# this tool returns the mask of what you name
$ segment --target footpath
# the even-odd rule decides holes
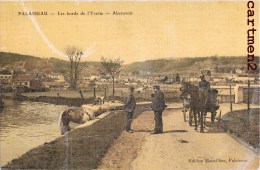
[[[204,133],[200,133],[194,130],[194,126],[190,127],[188,123],[183,121],[183,115],[181,109],[172,104],[171,104],[169,109],[164,111],[163,116],[164,133],[153,135],[149,133],[153,128],[153,111],[147,111],[136,118],[133,122],[133,128],[135,132],[132,134],[123,132],[113,144],[101,162],[99,169],[109,169],[113,168],[122,169],[151,169],[194,169],[259,169],[259,155],[244,145],[243,143],[222,130],[217,128],[215,122],[212,126],[209,119],[207,121],[207,128]],[[220,109],[223,115],[229,111],[229,104],[222,104]],[[233,110],[245,109],[246,105],[233,105]]]

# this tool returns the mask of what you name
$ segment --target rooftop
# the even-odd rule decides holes
[[[31,75],[23,74],[21,74],[13,78],[13,81],[30,81],[34,79],[35,77]]]

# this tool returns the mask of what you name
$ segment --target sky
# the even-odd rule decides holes
[[[83,51],[83,60],[88,61],[99,61],[102,56],[115,58],[120,56],[126,63],[163,58],[172,58],[218,56],[247,56],[247,23],[247,1],[242,1],[238,2],[234,1],[229,2],[221,1],[196,1],[148,2],[65,2],[46,1],[44,2],[0,2],[0,51],[31,55],[39,57],[54,57],[62,59],[66,59],[65,50],[68,46],[74,46]],[[61,15],[57,13],[78,12],[79,15],[83,10],[87,14],[88,11],[111,13],[107,15],[80,15],[75,16]],[[26,16],[17,14],[20,12],[31,11],[48,11],[48,16]],[[258,3],[255,1],[255,27],[259,29],[258,7]],[[133,12],[133,15],[112,15],[113,11],[124,12]],[[259,47],[259,35],[257,30],[255,37],[255,47]],[[259,55],[259,48],[256,48],[255,55]]]

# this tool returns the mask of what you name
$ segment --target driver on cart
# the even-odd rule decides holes
[[[215,111],[216,111],[215,107],[217,102],[217,95],[218,91],[216,89],[210,88],[210,84],[206,79],[205,81],[205,76],[203,75],[200,76],[201,81],[199,83],[199,88],[201,88],[203,90],[207,91],[208,94],[206,104],[206,113],[204,114],[207,114],[207,112],[211,112],[211,122],[214,123],[215,115]]]
[[[210,89],[210,85],[208,81],[206,80],[204,75],[201,75],[200,77],[201,81],[199,83],[199,88],[204,89],[202,90],[208,91]]]

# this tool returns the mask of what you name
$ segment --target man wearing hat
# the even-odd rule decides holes
[[[208,91],[210,89],[210,85],[208,81],[206,79],[205,81],[205,76],[203,75],[200,76],[201,81],[199,83],[199,87],[204,90]]]
[[[159,85],[155,85],[153,86],[154,92],[155,93],[151,96],[153,97],[152,102],[152,109],[154,112],[155,127],[153,132],[152,134],[164,133],[163,132],[163,128],[162,115],[163,109],[164,111],[166,107],[164,99],[164,93],[160,90],[160,86]]]
[[[133,94],[134,90],[134,87],[129,87],[129,92],[127,96],[126,96],[124,109],[126,113],[125,124],[125,130],[128,132],[132,133],[134,131],[131,129],[131,125],[134,109],[135,111],[136,103],[135,98]]]

